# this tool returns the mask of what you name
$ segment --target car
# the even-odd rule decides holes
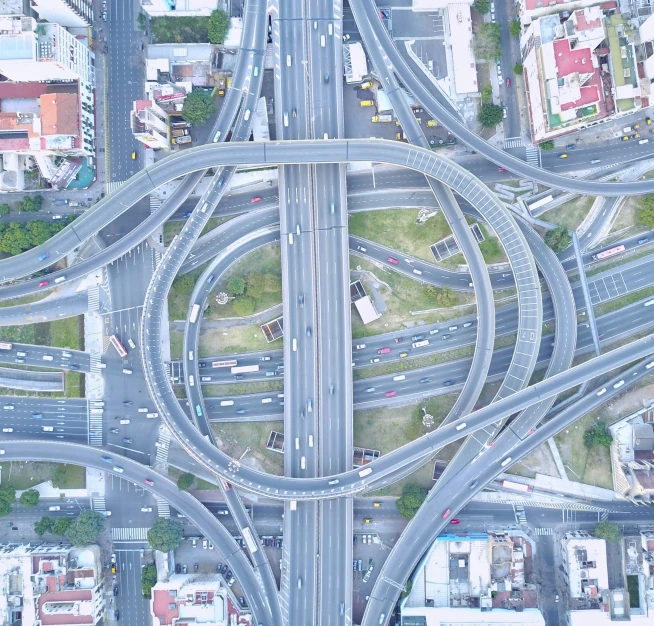
[[[128,346],[129,344],[130,348],[135,349],[136,347],[136,346],[134,342],[130,337],[128,340]]]
[[[15,406],[13,405],[4,405],[4,410],[14,410]]]
[[[507,119],[508,113],[506,108],[503,108],[503,119]]]
[[[357,248],[357,250],[364,252],[368,251],[366,250],[368,249],[362,246],[358,245]]]
[[[35,419],[43,419],[43,415],[40,413],[34,413],[33,415],[32,413],[32,418]]]
[[[292,110],[292,116],[295,118],[297,118],[297,108],[294,107]]]
[[[188,572],[188,568],[186,564],[185,563],[182,567],[182,572],[183,574],[187,574]]]
[[[420,383],[427,383],[432,382],[432,378],[430,377],[425,377],[420,379]]]
[[[385,347],[383,348],[378,350],[377,353],[378,354],[389,354],[391,351],[391,349],[387,347]]]
[[[576,144],[570,144],[566,145],[566,150],[575,150],[576,148]]]
[[[62,508],[58,505],[52,505],[54,506],[49,506],[48,509],[50,511],[60,511],[61,509]]]
[[[451,511],[451,509],[447,508],[442,515],[442,518],[445,519],[450,515]]]
[[[126,419],[122,418],[124,419],[119,419],[119,424],[124,425],[130,424],[130,419]]]
[[[474,480],[469,486],[470,491],[471,490],[475,489],[478,485],[478,480]]]
[[[123,443],[128,444],[132,444],[133,442],[132,438],[124,438],[122,439]]]
[[[510,78],[507,77],[506,80],[506,86],[507,88],[511,87],[511,82]]]
[[[239,596],[238,601],[241,606],[244,607],[246,606],[246,602],[244,596]]]
[[[306,336],[310,338],[311,336],[312,330],[311,332],[311,327],[307,327],[306,330]]]
[[[385,393],[385,397],[395,397],[397,394],[397,392],[395,391],[390,391]]]
[[[120,619],[120,612],[119,610],[115,610],[114,613],[114,617],[116,621],[119,621]],[[104,15],[104,19],[106,19],[106,12]]]
[[[329,73],[325,73],[324,76],[324,81],[325,83],[329,83]]]
[[[364,534],[362,537],[362,542],[363,544],[367,544],[367,536]]]
[[[392,257],[388,257],[387,261],[392,264],[396,265],[398,264],[398,260]]]
[[[118,428],[111,428],[110,431],[110,433],[117,434],[120,432]]]
[[[561,159],[567,159],[568,157],[567,153],[563,153],[558,157]]]
[[[304,294],[299,294],[298,299],[300,308],[303,308],[304,306]]]
[[[357,344],[356,347],[357,350],[364,349],[366,346],[366,344]]]
[[[44,253],[39,256],[39,260],[42,261],[48,258],[49,258],[50,254],[46,252],[47,253]]]
[[[560,599],[559,594],[556,594],[555,597],[555,603],[558,603]]]
[[[196,572],[197,572],[199,568],[199,564],[197,563],[195,563],[193,567],[193,571]]]
[[[402,352],[400,353],[399,354],[400,358],[405,358],[409,355],[408,354],[407,352]]]
[[[202,547],[203,549],[207,549],[208,545],[208,541],[205,539],[203,539],[202,543]]]
[[[118,596],[119,594],[119,588],[116,584],[113,589],[113,594],[114,596]]]
[[[442,340],[446,340],[450,338],[451,336],[451,334],[444,334],[441,336]]]
[[[453,518],[450,522],[451,524],[456,525],[461,523],[459,519]]]
[[[137,155],[135,151],[134,150],[131,154],[132,161],[133,159],[134,161],[137,157]]]
[[[234,377],[235,380],[243,380],[245,377],[245,375],[241,373],[242,374],[235,374]]]
[[[148,478],[147,477],[144,481],[145,484],[149,486],[154,486],[154,481]]]
[[[251,199],[251,203],[257,203],[261,202],[262,198],[260,196],[256,196],[252,198]]]
[[[404,341],[404,338],[402,337],[397,337],[394,339],[395,343],[400,343]]]
[[[37,285],[40,287],[44,287],[49,285],[49,281],[45,280],[47,281],[42,281]]]
[[[373,518],[364,518],[364,523],[367,524],[371,524],[373,520],[371,519]]]
[[[380,362],[380,358],[372,358],[374,359],[370,359],[370,363],[378,363]]]
[[[639,239],[637,243],[640,245],[646,244],[649,240],[649,238],[641,238],[643,239]]]
[[[376,388],[374,387],[368,387],[370,388],[366,388],[365,391],[367,393],[371,393],[376,391]]]
[[[235,412],[238,414],[244,414],[246,413],[246,409],[239,409]]]
[[[63,219],[63,215],[59,214],[56,214],[52,216],[53,221],[54,220],[59,220]]]
[[[597,164],[601,162],[601,160],[599,159],[593,159],[592,161],[591,159],[591,164]]]
[[[183,212],[183,217],[186,218],[190,217],[192,214],[192,212],[185,212],[184,214]]]
[[[454,383],[454,381],[452,380],[446,380],[445,382],[444,380],[443,386],[448,387],[453,385]]]
[[[2,432],[7,433],[11,433],[13,432],[13,428],[9,427],[3,427],[2,430]]]

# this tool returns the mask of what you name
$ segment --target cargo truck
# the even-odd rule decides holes
[[[190,135],[188,129],[174,129],[171,131],[172,137],[178,138],[186,135]]]
[[[381,115],[378,115],[372,116],[371,121],[374,122],[392,122],[393,118],[391,114],[385,114]]]
[[[172,139],[172,143],[175,144],[183,144],[190,143],[192,142],[192,138],[190,136],[186,135],[178,138],[174,137]]]

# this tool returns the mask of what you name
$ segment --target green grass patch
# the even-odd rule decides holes
[[[19,490],[27,489],[44,482],[51,480],[53,474],[59,464],[47,462],[1,462],[3,483],[8,483],[14,486]],[[67,479],[62,489],[83,489],[86,485],[86,472],[84,467],[76,465],[68,465]]]
[[[195,286],[197,280],[205,269],[207,264],[205,264],[186,274],[178,275],[174,280],[168,296],[169,320],[185,320],[188,312],[188,308],[190,300],[190,296]]]
[[[33,294],[24,296],[0,301],[0,307],[7,307],[31,304],[42,300],[44,296],[40,293]]]
[[[593,307],[595,316],[598,317],[620,309],[626,306],[633,304],[654,294],[654,286],[650,286],[603,303]]]
[[[630,608],[640,608],[639,581],[637,575],[627,575],[627,585],[629,594],[629,598]]]
[[[209,482],[196,476],[193,484],[190,489],[193,490],[204,490],[211,491],[220,489],[221,488],[217,485]],[[170,465],[168,468],[168,477],[176,482],[179,477],[183,472],[179,469]]]
[[[241,462],[251,464],[254,458],[257,467],[271,474],[278,475],[283,474],[283,454],[265,449],[271,429],[283,433],[283,422],[258,422],[211,424],[219,448],[233,458],[239,458],[249,446],[249,451]]]
[[[280,243],[273,243],[259,248],[249,253],[227,271],[219,280],[209,301],[210,305],[204,313],[206,319],[221,319],[249,315],[266,310],[282,301],[281,260]],[[229,302],[224,305],[220,305],[215,302],[215,294],[222,291],[230,296]],[[239,285],[244,287],[244,293],[236,294],[233,287]]]
[[[576,230],[583,221],[595,201],[595,197],[591,196],[580,196],[569,201],[556,208],[551,209],[543,214],[539,219],[558,225],[564,226],[571,230]]]
[[[251,325],[252,326],[237,326],[226,328],[209,328],[201,330],[199,346],[199,357],[206,357],[268,350],[272,348],[277,349],[283,349],[283,339],[278,340],[269,345],[259,327]],[[180,347],[179,354],[183,352]],[[171,333],[171,345],[172,343],[172,331]]]
[[[53,321],[49,323],[50,329],[50,343],[53,347],[66,348],[78,350],[83,350],[83,316],[76,316]]]
[[[283,391],[283,381],[282,377],[278,377],[276,381],[256,381],[245,383],[233,383],[217,385],[202,385],[203,397],[221,397],[237,395],[242,395],[254,393],[262,393],[266,392],[279,393]]]

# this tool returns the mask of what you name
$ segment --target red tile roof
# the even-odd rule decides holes
[[[0,82],[0,99],[7,98],[37,98],[46,93],[48,89],[48,84],[36,82],[23,82],[19,83],[6,81],[4,82]]]
[[[553,42],[554,53],[558,77],[564,77],[576,73],[593,73],[594,69],[592,63],[591,51],[587,48],[583,48],[574,50],[570,50],[569,40],[565,39]]]
[[[601,18],[598,18],[589,22],[586,19],[585,14],[583,10],[578,10],[580,11],[576,11],[575,15],[577,23],[576,28],[579,31],[589,30],[595,28],[601,27]]]
[[[53,626],[65,624],[93,624],[95,620],[93,614],[85,615],[77,615],[70,613],[63,613],[50,614],[43,610],[43,605],[52,602],[58,603],[63,602],[90,602],[92,599],[92,590],[68,590],[66,591],[60,591],[48,592],[41,595],[38,600],[38,609],[39,617],[43,626]]]
[[[40,101],[41,106],[42,130],[43,135],[79,135],[79,123],[78,98],[77,94],[61,93],[53,93],[41,96]]]

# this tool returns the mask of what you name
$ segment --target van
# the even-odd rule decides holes
[[[326,45],[326,40],[325,35],[321,35],[320,42],[321,47],[325,47]]]
[[[289,245],[293,245],[294,241],[294,238],[293,233],[289,233],[288,236],[288,241]]]
[[[264,398],[260,401],[265,404],[267,403],[271,403],[272,402],[272,398],[268,397],[269,398]]]
[[[191,375],[189,377],[189,384],[192,388],[194,385],[194,377],[195,376]]]
[[[417,269],[413,269],[413,273],[417,275],[422,275],[422,271]]]
[[[189,361],[193,361],[194,359],[194,353],[193,351],[189,351],[188,354],[188,359]]]
[[[326,131],[324,134],[324,140],[328,140],[329,139],[328,134]]]
[[[158,412],[152,412],[146,414],[146,418],[151,419],[157,418],[158,416]]]
[[[66,351],[62,351],[62,357],[67,359],[72,357],[72,355],[70,352]]]
[[[297,436],[295,439],[295,449],[298,450],[299,450],[299,439]]]
[[[43,354],[42,360],[47,361],[53,361],[53,356],[51,355],[45,354],[44,356]]]
[[[142,413],[147,413],[149,409],[146,407],[140,407],[142,408],[138,408],[137,412]]]
[[[302,456],[300,466],[301,464],[301,469],[306,469],[306,457],[304,456]]]
[[[62,276],[57,278],[56,278],[54,282],[57,284],[64,282],[66,280],[66,276]]]
[[[232,400],[224,400],[220,402],[220,406],[230,406],[234,405],[234,401]]]
[[[331,37],[333,34],[333,26],[330,22],[328,25],[328,33]]]
[[[17,356],[22,357],[26,357],[27,355],[27,353],[22,351],[18,351],[16,352]]]
[[[51,426],[43,426],[42,428],[44,432],[53,432],[54,430],[55,429]]]
[[[292,62],[291,55],[287,55],[286,58],[286,63],[287,67],[291,67]]]
[[[288,127],[289,126],[289,122],[288,113],[284,111],[283,120],[284,127]]]
[[[295,353],[297,350],[297,339],[295,338],[293,338],[292,343],[292,349]]]
[[[259,74],[259,68],[260,67],[256,66],[254,68],[254,75],[256,78]]]
[[[57,505],[53,506],[49,506],[48,509],[50,511],[60,511],[61,509],[61,507]]]
[[[632,127],[628,126],[626,128],[625,126],[622,130],[623,133],[628,133],[633,131]]]
[[[308,443],[309,447],[313,447],[314,444],[313,435],[309,435],[308,438]]]
[[[649,141],[649,139],[642,139],[638,142],[641,146],[643,144],[647,144]]]
[[[244,116],[244,120],[247,121],[249,120],[251,113],[251,112],[248,108],[245,112]]]
[[[290,510],[293,511],[297,509],[297,501],[295,500],[291,500],[290,503]]]
[[[127,368],[123,368],[122,371],[123,373],[127,375],[131,375],[132,374],[132,370]]]

